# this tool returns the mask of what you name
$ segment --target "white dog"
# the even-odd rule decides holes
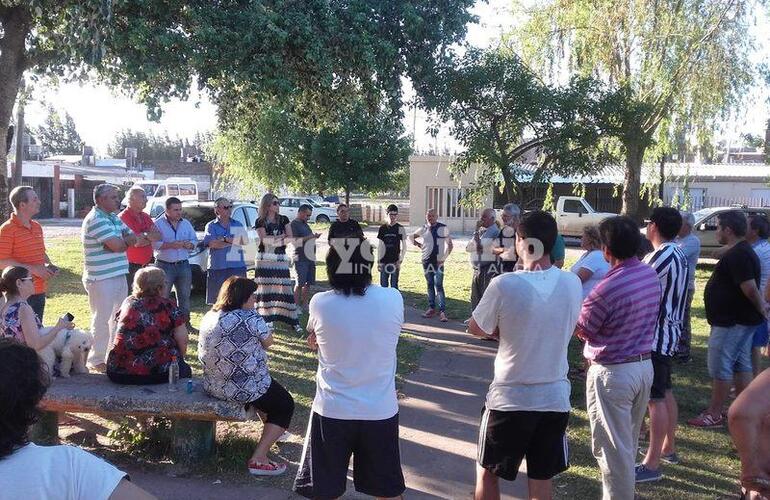
[[[46,364],[48,369],[49,375],[53,375],[53,366],[58,355],[61,359],[60,366],[61,377],[69,378],[72,369],[77,374],[81,374],[88,373],[86,362],[88,351],[93,346],[93,338],[91,333],[77,329],[59,331],[55,339],[47,346],[38,353]],[[51,327],[47,327],[41,330],[41,334],[47,334],[51,329]]]

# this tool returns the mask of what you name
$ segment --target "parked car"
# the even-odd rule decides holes
[[[188,258],[192,268],[193,278],[193,291],[205,291],[206,285],[206,275],[208,267],[208,248],[203,245],[203,241],[205,226],[208,222],[216,218],[214,209],[216,205],[214,201],[200,202],[193,202],[187,201],[182,203],[183,216],[191,222],[199,241],[198,247],[190,251]],[[253,229],[258,215],[258,207],[255,203],[235,201],[230,216],[246,227],[250,242],[244,249],[244,257],[248,270],[253,270],[257,248],[257,232]]]
[[[556,220],[559,233],[565,236],[581,237],[584,227],[591,224],[597,225],[606,218],[618,215],[613,213],[596,212],[593,208],[584,198],[575,196],[560,196],[557,201],[556,208],[554,215]]]
[[[313,212],[310,220],[321,223],[326,223],[338,220],[335,208],[320,205],[312,199],[308,197],[280,197],[280,213],[292,220],[296,217],[299,207],[305,203],[313,207]]]
[[[147,205],[144,211],[154,218],[162,214],[165,209],[165,201],[172,196],[176,197],[182,201],[198,201],[198,187],[196,182],[192,178],[174,177],[170,178],[161,180],[139,181],[134,184],[143,188],[147,196]],[[127,206],[128,202],[128,189],[121,203],[122,206]]]
[[[307,197],[321,206],[332,207],[336,206],[335,205],[334,203],[327,201],[322,196],[318,195],[309,195],[311,196],[307,196]]]
[[[701,257],[714,258],[717,250],[722,247],[717,241],[716,235],[717,223],[717,218],[719,214],[730,210],[740,210],[747,215],[760,215],[770,220],[770,207],[756,207],[735,206],[731,207],[723,207],[705,208],[694,213],[695,225],[692,232],[699,238],[701,245]]]

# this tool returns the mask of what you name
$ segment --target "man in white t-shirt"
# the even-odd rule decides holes
[[[395,387],[396,349],[404,317],[403,299],[398,289],[371,285],[372,251],[364,240],[351,256],[342,256],[332,247],[327,254],[326,263],[331,290],[315,294],[309,303],[308,343],[318,354],[317,387],[300,464],[293,490],[308,498],[338,498],[345,493],[350,456],[354,457],[354,488],[359,492],[381,498],[400,498],[405,488],[399,453],[398,406]]]
[[[551,498],[551,478],[568,468],[568,452],[566,432],[570,409],[570,384],[568,380],[567,348],[579,316],[582,299],[581,280],[574,274],[551,266],[550,253],[558,236],[555,219],[544,211],[534,211],[523,216],[517,231],[516,247],[523,269],[494,278],[472,316],[469,326],[470,333],[481,338],[499,338],[499,346],[494,365],[494,378],[489,388],[481,421],[475,499],[500,498],[498,479],[515,480],[522,460],[526,458],[530,498]]]
[[[126,474],[105,461],[79,448],[71,446],[38,446],[27,441],[27,429],[31,424],[35,409],[45,393],[49,382],[36,351],[12,339],[0,339],[0,421],[3,437],[0,447],[0,498],[17,499],[106,500],[143,500],[156,498],[129,482]]]

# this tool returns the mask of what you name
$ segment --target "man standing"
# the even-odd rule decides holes
[[[575,334],[585,342],[583,354],[591,365],[587,372],[586,389],[587,409],[591,429],[593,453],[602,472],[603,500],[633,500],[635,480],[635,457],[637,453],[639,434],[649,398],[653,379],[653,369],[650,359],[661,296],[660,286],[655,270],[640,262],[636,255],[641,239],[637,224],[627,216],[617,216],[603,220],[599,227],[605,259],[610,263],[611,269],[584,299]]]
[[[303,310],[307,310],[310,293],[309,287],[315,284],[316,274],[316,245],[315,240],[320,237],[321,233],[314,233],[307,222],[312,214],[312,205],[304,204],[299,207],[296,218],[291,223],[291,228],[294,239],[294,265],[297,277],[294,292],[295,304]]]
[[[470,303],[472,313],[481,299],[491,279],[497,275],[497,269],[491,247],[499,235],[500,231],[495,220],[495,211],[491,208],[487,208],[482,211],[473,236],[466,246],[466,250],[470,255],[471,264],[473,268]]]
[[[673,240],[679,232],[682,224],[682,219],[678,210],[670,207],[657,207],[652,212],[647,229],[647,236],[655,250],[644,258],[644,262],[654,269],[658,277],[663,295],[660,305],[651,355],[653,375],[649,406],[650,422],[650,436],[649,447],[642,463],[636,469],[636,482],[658,481],[663,477],[659,469],[661,459],[667,463],[675,464],[679,462],[676,452],[675,437],[678,414],[678,407],[672,391],[671,373],[672,361],[680,338],[686,305],[689,268],[685,255]]]
[[[728,248],[717,264],[705,288],[704,301],[707,320],[711,327],[708,345],[708,368],[712,381],[712,395],[709,407],[698,416],[687,421],[689,425],[706,428],[721,427],[724,423],[723,408],[734,380],[737,395],[749,384],[752,378],[751,347],[755,330],[766,318],[767,305],[759,290],[761,274],[759,258],[745,239],[747,228],[746,216],[739,210],[731,210],[717,215],[717,241]]]
[[[516,253],[515,242],[516,232],[520,221],[521,213],[520,209],[516,204],[510,203],[503,206],[501,217],[503,224],[496,242],[492,249],[492,253],[497,256],[497,274],[515,271],[518,257]]]
[[[405,242],[405,229],[397,222],[398,216],[398,208],[395,204],[391,204],[387,208],[388,223],[382,224],[379,228],[377,238],[382,242],[379,248],[379,258],[378,267],[380,274],[380,285],[383,287],[392,287],[398,289],[398,282],[401,264],[403,260],[406,249]]]
[[[553,216],[541,210],[526,214],[521,220],[516,242],[523,270],[501,275],[492,280],[470,319],[468,332],[482,338],[497,338],[500,343],[494,364],[494,378],[489,388],[481,420],[475,499],[480,500],[500,499],[498,479],[515,480],[522,460],[526,458],[530,499],[552,498],[551,478],[568,468],[568,451],[566,433],[570,409],[570,384],[566,375],[568,371],[567,351],[580,311],[582,299],[582,284],[575,274],[561,270],[551,265],[549,254],[556,240],[557,226]],[[529,244],[534,240],[540,241],[542,248]]]
[[[767,301],[767,286],[770,275],[770,242],[767,241],[770,236],[770,224],[765,216],[761,215],[751,215],[748,219],[748,228],[746,236],[746,241],[751,245],[759,260],[761,272],[760,283],[760,293]],[[753,337],[752,348],[752,357],[753,377],[758,376],[761,371],[761,350],[768,345],[768,324],[765,319],[756,329]]]
[[[357,221],[349,217],[349,206],[341,202],[336,209],[338,216],[338,220],[332,223],[328,232],[328,240],[331,246],[333,239],[356,239],[361,240],[365,239],[362,229]]]
[[[686,303],[682,333],[676,355],[677,362],[682,363],[688,363],[691,359],[690,353],[691,337],[691,307],[695,291],[696,268],[700,252],[700,240],[696,235],[692,234],[692,230],[695,224],[694,216],[691,212],[681,211],[682,227],[680,230],[676,241],[686,258],[688,263],[688,277],[689,277]]]
[[[81,237],[84,248],[84,264],[83,283],[88,295],[92,320],[90,326],[95,340],[88,356],[88,363],[96,372],[104,373],[106,366],[106,356],[114,339],[116,324],[116,314],[128,293],[126,277],[128,270],[127,249],[136,243],[137,238],[115,213],[119,209],[120,203],[116,187],[108,184],[99,184],[94,189],[93,196],[95,205],[82,222]]]
[[[41,321],[43,320],[46,298],[47,283],[49,279],[58,274],[58,268],[52,264],[46,252],[41,224],[31,218],[39,213],[40,207],[40,199],[31,186],[18,186],[11,191],[9,198],[13,211],[9,220],[0,226],[0,270],[13,266],[22,266],[27,268],[32,276],[35,289],[35,293],[26,300]]]
[[[246,266],[242,246],[248,244],[248,236],[242,223],[230,217],[233,206],[232,201],[224,197],[220,197],[215,202],[215,210],[216,219],[209,222],[205,225],[203,244],[209,248],[209,257],[206,288],[206,304],[215,304],[221,287],[225,280],[232,276],[246,277]]]
[[[437,211],[431,208],[426,213],[426,224],[410,235],[410,239],[413,244],[422,250],[422,265],[427,285],[429,307],[422,316],[427,319],[434,316],[438,307],[440,321],[444,322],[448,321],[445,312],[445,297],[443,285],[444,269],[444,263],[453,249],[453,245],[448,226],[438,222]],[[418,242],[416,238],[422,238],[423,242]]]
[[[156,265],[165,272],[165,298],[169,296],[172,286],[175,290],[178,306],[188,318],[187,327],[189,331],[198,332],[191,325],[189,321],[190,305],[190,295],[192,283],[192,272],[188,259],[189,251],[195,248],[198,242],[194,229],[190,222],[182,217],[181,201],[175,197],[169,197],[165,203],[165,213],[158,217],[155,222],[157,227],[161,234],[161,240],[154,243],[156,254]]]
[[[302,455],[293,490],[306,498],[319,499],[341,498],[345,492],[351,453],[353,457],[353,477],[356,491],[380,498],[400,498],[405,488],[400,458],[398,405],[395,388],[396,350],[404,316],[403,298],[394,288],[371,286],[372,250],[364,240],[343,258],[334,246],[330,247],[325,261],[331,290],[315,294],[311,300],[307,327],[309,347],[319,352],[316,391]]]
[[[147,197],[144,189],[137,185],[130,188],[128,192],[128,206],[118,215],[124,224],[130,228],[136,236],[137,240],[136,244],[128,248],[126,252],[129,264],[129,271],[127,275],[127,282],[129,291],[131,290],[135,273],[141,268],[151,263],[153,259],[153,253],[152,242],[160,240],[160,234],[150,216],[143,211],[147,204]]]

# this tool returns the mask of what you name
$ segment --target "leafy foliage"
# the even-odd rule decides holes
[[[303,125],[303,120],[291,109],[274,100],[254,101],[242,101],[232,108],[225,122],[229,125],[219,133],[210,146],[209,152],[225,166],[224,178],[239,185],[248,192],[255,192],[264,187],[274,191],[283,186],[302,192],[375,191],[399,189],[403,187],[410,151],[409,138],[403,136],[403,128],[399,119],[383,109],[372,114],[364,104],[357,105],[334,127],[311,128]]]
[[[468,173],[475,164],[479,166],[474,185],[466,201],[479,205],[491,188],[499,188],[509,202],[514,200],[521,176],[531,177],[532,171],[522,169],[523,163],[535,163],[535,179],[547,178],[553,172],[580,174],[591,173],[614,159],[611,142],[605,140],[604,134],[614,126],[612,119],[617,106],[622,104],[622,97],[607,93],[603,84],[587,78],[575,78],[565,86],[551,86],[544,83],[510,49],[499,48],[486,51],[471,49],[461,58],[437,70],[436,77],[420,88],[424,106],[436,112],[438,120],[452,123],[451,133],[465,149],[452,164],[451,169],[455,175]]]
[[[158,160],[179,160],[183,143],[180,138],[172,139],[167,134],[157,135],[152,132],[135,131],[128,129],[124,129],[117,133],[115,137],[108,147],[108,154],[114,158],[125,158],[125,148],[137,148],[137,160],[141,161]]]
[[[620,141],[625,158],[626,180],[623,196],[625,214],[637,215],[640,190],[640,175],[643,161],[657,159],[661,154],[654,147],[661,123],[668,118],[686,119],[695,129],[707,129],[712,118],[737,103],[755,77],[749,57],[754,45],[749,29],[756,11],[765,4],[765,0],[644,0],[632,2],[597,2],[593,0],[543,0],[524,7],[519,4],[517,11],[527,17],[527,22],[511,33],[511,38],[517,42],[526,61],[547,77],[557,80],[567,74],[596,77],[622,92],[630,109],[619,115],[614,134]]]
[[[40,142],[45,153],[50,155],[63,154],[80,154],[83,142],[78,132],[74,121],[70,115],[65,110],[63,118],[55,108],[47,106],[47,115],[44,124],[39,127],[35,130],[35,134]]]

